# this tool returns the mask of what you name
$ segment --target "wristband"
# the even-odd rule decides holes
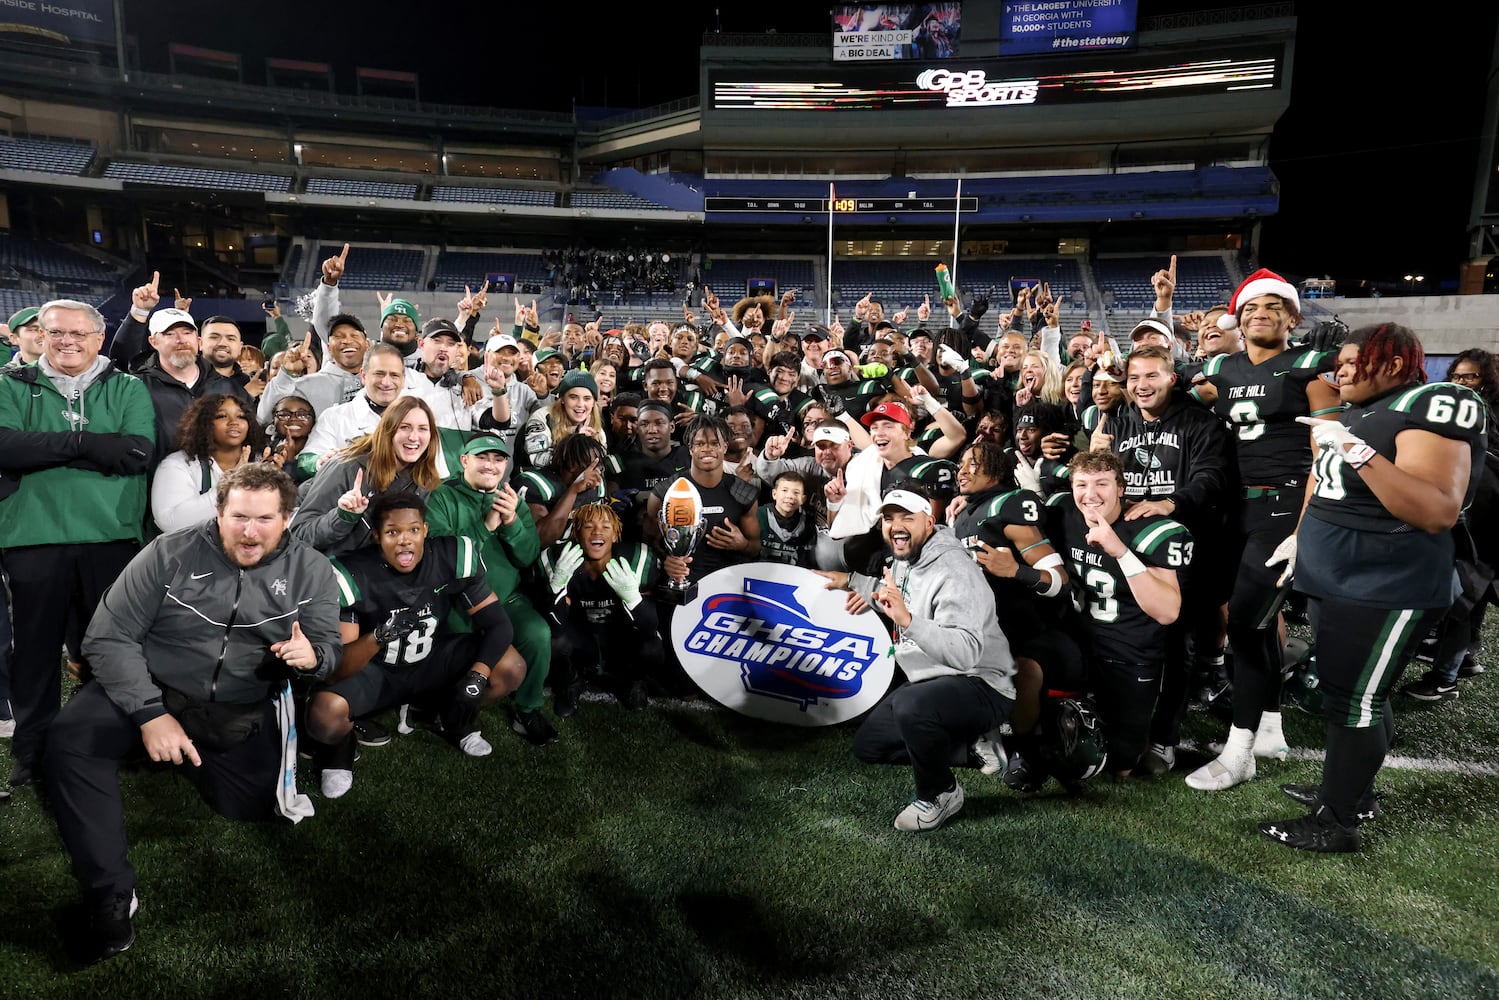
[[[1027,564],[1021,562],[1016,569],[1014,580],[1033,589],[1037,588],[1042,582],[1042,577],[1039,571]]]
[[[1366,443],[1361,442],[1344,453],[1343,457],[1346,464],[1355,469],[1360,468],[1377,455],[1376,449]]]
[[[1127,550],[1125,554],[1117,558],[1117,562],[1127,579],[1145,573],[1146,568],[1135,552]]]
[[[841,500],[837,501],[826,501],[825,504],[826,508],[830,511],[836,511],[840,509],[844,501]]]

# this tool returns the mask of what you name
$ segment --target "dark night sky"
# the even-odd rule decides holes
[[[1282,183],[1281,214],[1264,225],[1264,264],[1297,275],[1386,278],[1417,269],[1437,281],[1454,279],[1467,250],[1466,229],[1499,5],[1448,5],[1446,19],[1414,29],[1371,17],[1371,6],[1301,2],[1291,106],[1277,126],[1271,146],[1272,166]],[[232,5],[201,0],[125,0],[127,31],[139,37],[146,68],[163,68],[168,40],[240,52],[253,67],[268,55],[330,62],[343,90],[351,90],[355,65],[418,71],[424,100],[567,110],[574,103],[636,108],[692,95],[697,85],[697,47],[715,19],[712,5],[629,17],[629,7],[612,6],[595,21],[579,13],[542,21],[543,5],[495,6],[483,15],[462,16],[465,5],[362,0],[359,4],[319,5],[270,0]],[[826,4],[777,2],[722,4],[723,31],[821,32],[829,29]],[[1140,0],[1140,15],[1220,7],[1220,3]]]

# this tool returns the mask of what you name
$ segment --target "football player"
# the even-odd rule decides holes
[[[440,733],[468,756],[486,756],[493,750],[477,727],[478,708],[512,693],[524,677],[524,661],[513,655],[500,665],[512,641],[512,625],[486,581],[478,544],[464,536],[428,538],[425,501],[412,492],[383,495],[369,510],[376,545],[333,560],[339,590],[343,654],[330,683],[316,690],[308,703],[308,732],[324,746],[315,753],[322,767],[321,788],[327,798],[341,797],[352,787],[354,747],[351,719],[388,707],[413,703],[436,714]],[[445,622],[455,605],[471,615],[476,632],[461,636],[450,635]]]

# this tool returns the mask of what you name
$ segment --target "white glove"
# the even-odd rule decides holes
[[[1297,417],[1296,420],[1311,427],[1314,440],[1322,450],[1336,450],[1352,468],[1359,468],[1373,457],[1376,453],[1372,447],[1337,420],[1327,420],[1308,417]]]
[[[618,597],[627,610],[633,610],[642,600],[639,580],[623,559],[617,557],[610,560],[606,567],[603,575],[604,579]]]
[[[554,594],[564,593],[573,575],[585,560],[581,547],[575,543],[569,543],[564,546],[548,577],[549,586]]]
[[[949,345],[943,344],[938,351],[938,359],[940,364],[960,371],[966,367],[962,355]]]
[[[1035,493],[1041,493],[1041,475],[1039,467],[1039,462],[1033,466],[1027,463],[1025,459],[1021,458],[1016,461],[1014,469],[1014,476],[1017,486]]]
[[[1276,581],[1278,587],[1286,584],[1293,576],[1296,562],[1297,550],[1297,536],[1293,533],[1279,544],[1265,563],[1266,568],[1273,567],[1281,562],[1285,563],[1285,568]]]

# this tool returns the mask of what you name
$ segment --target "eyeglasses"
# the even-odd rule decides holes
[[[83,341],[102,332],[103,331],[87,331],[47,329],[43,331],[48,339],[56,341],[70,340],[75,341]]]
[[[1455,382],[1470,383],[1478,383],[1482,381],[1482,375],[1479,373],[1454,373],[1449,376],[1450,381]]]
[[[276,409],[272,414],[275,419],[287,420],[294,419],[306,419],[312,416],[312,410],[286,409]]]

